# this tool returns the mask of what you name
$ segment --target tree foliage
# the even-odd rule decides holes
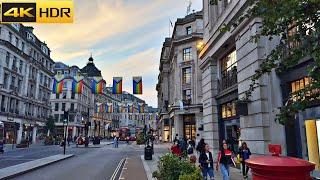
[[[45,127],[48,132],[49,129],[50,132],[54,132],[55,127],[55,123],[53,118],[51,115],[48,120],[47,119]]]
[[[319,32],[320,34],[320,0],[248,0],[246,4],[247,8],[242,15],[229,24],[225,24],[221,31],[227,31],[237,26],[243,21],[257,17],[262,19],[260,33],[251,38],[257,43],[262,36],[267,37],[271,41],[275,38],[279,38],[278,44],[266,58],[251,78],[252,82],[246,94],[245,99],[250,99],[251,94],[259,85],[259,80],[264,74],[268,74],[274,70],[280,75],[295,67],[304,59],[310,59],[312,62],[308,69],[308,75],[312,80],[310,84],[306,87],[290,94],[285,104],[281,107],[276,120],[282,124],[293,118],[298,112],[304,110],[314,103],[320,100],[320,41]],[[213,5],[217,4],[219,0],[211,0],[209,4]]]

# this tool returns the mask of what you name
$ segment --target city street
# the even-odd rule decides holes
[[[76,155],[69,159],[58,162],[39,169],[23,175],[13,178],[17,180],[28,180],[39,179],[43,180],[64,179],[75,179],[82,180],[92,179],[97,180],[110,179],[117,167],[119,163],[123,158],[140,157],[143,153],[143,149],[133,145],[128,145],[122,142],[119,144],[119,148],[115,149],[112,145],[107,145],[100,148],[68,148],[68,152]],[[55,146],[48,148],[49,147],[44,147],[32,149],[27,149],[23,152],[13,151],[2,157],[1,161],[5,160],[7,165],[11,165],[31,160],[53,155],[58,154],[62,152],[62,148]],[[21,158],[21,160],[18,160],[13,163],[6,160],[9,156],[13,157],[17,159]],[[155,149],[156,153],[160,152],[164,152],[166,150],[160,149]]]

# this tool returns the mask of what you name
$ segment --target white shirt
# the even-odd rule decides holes
[[[208,159],[209,161],[210,159],[210,157],[208,152],[207,151],[206,155]],[[210,165],[212,164],[208,163],[208,167],[210,167]]]

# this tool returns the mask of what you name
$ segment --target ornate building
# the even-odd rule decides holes
[[[0,27],[0,108],[0,120],[5,124],[5,135],[6,143],[20,143],[22,140],[27,138],[34,143],[36,142],[38,137],[44,132],[45,123],[51,113],[51,108],[49,103],[53,72],[53,66],[54,62],[50,56],[50,50],[45,43],[38,39],[33,32],[33,28],[25,26],[21,24],[1,24]]]

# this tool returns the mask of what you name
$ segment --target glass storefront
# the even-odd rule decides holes
[[[195,140],[196,138],[196,125],[195,116],[193,115],[184,115],[183,118],[184,131],[184,135],[187,139],[191,139]]]
[[[306,139],[307,141],[306,146],[307,144],[308,159],[309,161],[316,164],[316,170],[319,170],[320,162],[319,158],[320,150],[320,142],[319,144],[320,138],[320,119],[315,120],[315,119],[313,120],[307,120],[305,121]]]

